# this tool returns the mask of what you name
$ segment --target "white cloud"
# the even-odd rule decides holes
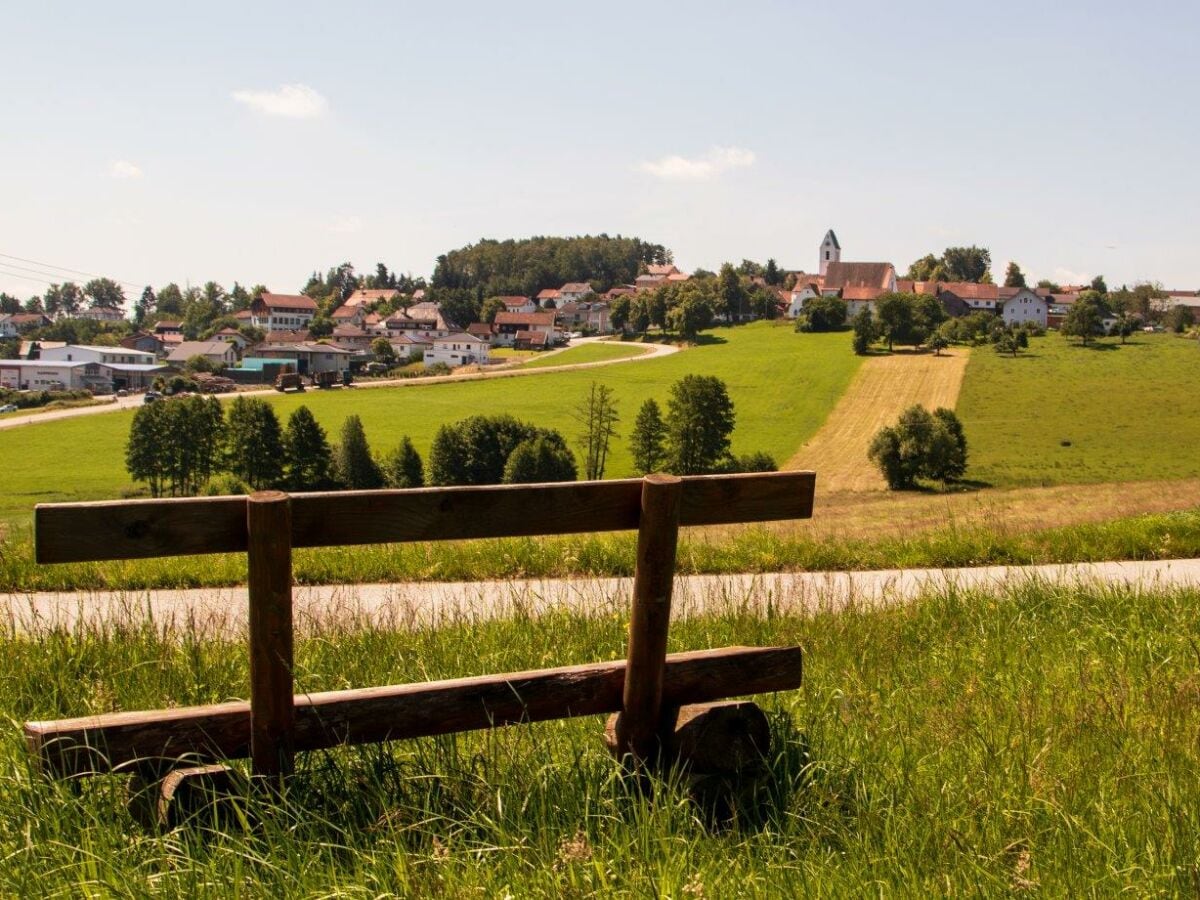
[[[328,103],[325,97],[309,86],[302,84],[285,84],[273,91],[238,90],[232,93],[232,98],[236,101],[266,115],[300,119],[320,117],[328,110]]]
[[[754,152],[743,148],[714,146],[702,156],[691,158],[675,155],[666,156],[656,160],[639,162],[637,169],[664,180],[688,180],[695,181],[708,180],[730,169],[749,167],[755,163],[756,159]]]
[[[1088,275],[1061,267],[1054,269],[1054,279],[1057,283],[1068,284],[1090,284],[1092,277]]]
[[[111,178],[124,179],[138,178],[142,176],[142,170],[135,164],[125,160],[119,160],[112,163],[109,172]]]
[[[343,216],[334,220],[328,227],[328,231],[337,234],[348,234],[360,232],[362,228],[362,222],[360,218],[356,216]]]

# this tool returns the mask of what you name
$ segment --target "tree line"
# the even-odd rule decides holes
[[[372,452],[360,417],[351,414],[343,423],[339,442],[333,445],[306,405],[298,407],[283,426],[271,404],[259,398],[237,397],[225,408],[213,397],[194,396],[149,404],[136,410],[124,457],[130,477],[148,486],[152,496],[190,496],[206,492],[237,493],[275,488],[293,491],[548,482],[603,478],[621,417],[611,388],[593,383],[572,415],[579,427],[576,443],[583,465],[561,432],[527,423],[508,415],[477,415],[439,427],[430,449],[427,467],[408,436],[382,457]],[[736,415],[723,380],[712,376],[686,375],[671,387],[665,414],[653,398],[641,406],[628,439],[638,474],[664,470],[680,474],[775,470],[775,461],[764,452],[735,457],[729,448]]]

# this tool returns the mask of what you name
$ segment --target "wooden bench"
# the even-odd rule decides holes
[[[36,559],[41,564],[240,552],[248,554],[250,701],[26,723],[27,744],[45,770],[61,778],[135,769],[149,762],[169,765],[250,757],[253,775],[280,778],[293,772],[295,751],[432,735],[575,716],[617,712],[614,751],[636,762],[654,756],[669,712],[685,705],[798,687],[802,678],[800,647],[732,647],[666,655],[678,528],[811,517],[815,476],[807,471],[679,478],[665,475],[602,482],[293,494],[268,491],[246,496],[39,505],[35,511]],[[293,683],[292,548],[601,532],[638,529],[637,558],[627,660],[433,682],[295,695]]]

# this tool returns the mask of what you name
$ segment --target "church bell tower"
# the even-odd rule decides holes
[[[834,232],[830,229],[825,236],[821,244],[819,252],[819,273],[823,278],[826,274],[829,263],[834,262],[839,262],[841,249],[837,238]]]

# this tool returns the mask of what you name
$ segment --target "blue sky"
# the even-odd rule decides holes
[[[903,270],[913,258],[958,242],[989,246],[997,275],[1014,258],[1030,275],[1068,281],[1100,272],[1116,283],[1151,278],[1175,288],[1200,289],[1200,120],[1195,111],[1200,85],[1200,5],[1194,2],[832,3],[375,3],[31,4],[6,0],[0,39],[0,264],[0,289],[27,296],[45,287],[15,256],[141,283],[262,281],[278,292],[299,289],[311,269],[350,260],[365,270],[381,259],[395,269],[428,275],[438,252],[486,237],[607,232],[633,234],[669,245],[685,269],[748,257],[811,270],[823,231],[835,227],[847,259],[890,260]]]

